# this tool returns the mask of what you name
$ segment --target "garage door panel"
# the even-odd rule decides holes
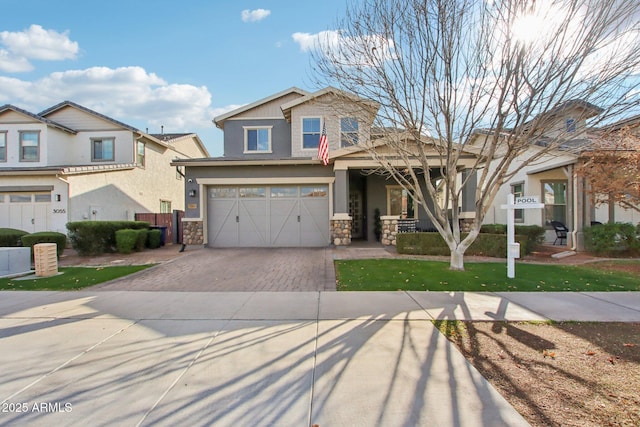
[[[287,199],[285,200],[271,199],[270,210],[270,240],[271,246],[293,247],[300,246],[300,224],[298,220],[299,204],[298,199]]]
[[[266,199],[258,199],[254,200],[241,200],[239,204],[239,246],[248,247],[259,247],[268,245],[267,234],[267,208]]]
[[[328,233],[329,228],[328,205],[328,201],[323,198],[310,198],[301,200],[301,242],[302,246],[324,246],[330,243]]]
[[[237,200],[219,199],[210,199],[209,208],[210,215],[209,218],[209,242],[215,243],[216,246],[226,246],[233,247],[238,245],[238,223],[236,219],[237,215]]]

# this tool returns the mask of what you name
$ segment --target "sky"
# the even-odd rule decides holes
[[[2,15],[0,19],[0,105],[11,104],[36,114],[65,100],[72,101],[146,132],[160,134],[162,125],[165,133],[193,132],[198,134],[212,156],[222,156],[223,133],[211,122],[215,116],[295,86],[310,91],[316,90],[311,77],[310,47],[321,32],[334,29],[347,4],[346,0],[303,1],[281,0],[240,1],[236,0],[111,0],[107,2],[80,0],[2,0]]]

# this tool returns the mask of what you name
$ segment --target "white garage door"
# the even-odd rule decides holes
[[[51,192],[22,193],[13,192],[11,193],[0,193],[0,228],[14,228],[32,233],[42,231],[48,231],[50,219],[49,215],[51,204]]]
[[[299,247],[325,246],[329,244],[329,201],[327,185],[275,185],[273,186],[217,186],[208,188],[208,238],[209,246],[218,247]]]

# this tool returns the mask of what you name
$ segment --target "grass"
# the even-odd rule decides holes
[[[394,291],[398,290],[495,292],[510,291],[538,292],[551,291],[640,291],[640,281],[636,274],[620,272],[603,271],[583,266],[516,264],[516,276],[513,280],[506,277],[506,263],[465,263],[465,271],[450,271],[448,262],[390,259],[375,259],[373,260],[348,260],[336,261],[337,290],[342,291]]]
[[[36,278],[33,276],[9,279],[0,279],[0,290],[37,290],[66,291],[77,290],[115,279],[146,269],[153,265],[133,265],[129,266],[91,267],[74,267],[62,268],[58,271],[62,273],[55,276]]]

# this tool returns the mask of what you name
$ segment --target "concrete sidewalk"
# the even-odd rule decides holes
[[[303,292],[100,292],[0,292],[0,364],[2,368],[0,425],[60,426],[87,425],[305,426],[315,424],[326,426],[525,426],[526,422],[432,325],[431,319],[598,320],[640,321],[640,293],[594,293],[497,294],[413,292],[369,293]]]

